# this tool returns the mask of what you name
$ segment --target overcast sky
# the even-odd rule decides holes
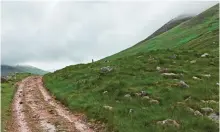
[[[156,0],[141,2],[77,2],[67,1],[63,2],[56,0],[48,2],[39,1],[31,2],[20,2],[16,1],[6,2],[2,2],[1,11],[1,47],[1,60],[3,64],[9,64],[13,65],[18,64],[26,64],[41,68],[45,70],[52,70],[62,68],[68,65],[90,62],[93,59],[97,60],[107,56],[111,55],[129,47],[148,36],[168,21],[177,16],[183,14],[197,14],[218,3],[217,1],[202,2],[196,1],[192,2],[174,1],[154,1]]]

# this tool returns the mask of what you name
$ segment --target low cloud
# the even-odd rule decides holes
[[[158,1],[134,2],[78,2],[68,1],[62,2],[58,1],[46,2],[20,2],[12,1],[8,2],[4,1],[2,4],[2,26],[1,35],[2,39],[1,43],[2,45],[1,54],[2,63],[7,64],[27,64],[39,67],[43,69],[56,69],[61,68],[67,65],[73,64],[90,62],[92,58],[97,60],[109,55],[114,54],[131,46],[148,36],[171,19],[182,14],[197,14],[218,3],[217,1],[211,2],[189,2],[172,1],[168,2]]]

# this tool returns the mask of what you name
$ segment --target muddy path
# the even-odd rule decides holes
[[[53,98],[51,96],[47,90],[43,87],[42,76],[32,76],[27,78],[26,78],[19,83],[18,87],[13,100],[12,109],[12,119],[8,125],[7,131],[12,132],[93,132],[92,126],[87,124],[82,115],[72,113],[66,108],[61,104]]]

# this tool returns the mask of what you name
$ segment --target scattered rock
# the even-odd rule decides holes
[[[201,112],[202,111],[206,113],[210,113],[213,112],[213,109],[208,107],[203,107],[205,108],[201,108]]]
[[[177,55],[175,54],[171,56],[168,58],[175,59],[176,59]]]
[[[196,63],[196,60],[193,60],[189,62],[192,64]]]
[[[103,94],[109,93],[108,92],[108,91],[104,91]]]
[[[203,115],[200,111],[196,110],[195,112],[194,110],[194,115],[197,116],[203,116]]]
[[[207,53],[205,53],[200,56],[202,57],[206,57],[210,55]]]
[[[202,103],[214,104],[218,104],[218,102],[214,100],[210,100],[204,101],[206,100],[201,100]]]
[[[129,109],[129,113],[132,113],[133,111],[133,109]]]
[[[159,72],[161,69],[161,68],[157,66],[156,68]]]
[[[201,79],[195,76],[191,77],[195,80],[201,80]]]
[[[124,94],[124,97],[129,98],[132,96],[130,94],[126,94],[125,96]]]
[[[165,119],[167,120],[159,121],[156,123],[160,125],[164,125],[173,126],[179,128],[180,126],[179,122],[178,124],[177,121],[170,119]]]
[[[212,76],[209,74],[204,74],[201,76],[209,78],[210,77]]]
[[[134,94],[138,97],[141,96],[141,93],[136,93]]]
[[[147,96],[147,92],[146,91],[142,91],[140,92],[141,96]]]
[[[151,99],[149,102],[152,104],[159,104],[159,101],[157,100]]]
[[[187,111],[188,111],[195,114],[194,111],[195,110],[189,107],[187,107]]]
[[[20,103],[19,101],[19,104],[23,104],[22,100]]]
[[[107,73],[112,71],[114,69],[109,66],[106,67],[102,67],[100,70],[101,73]]]
[[[141,58],[143,56],[139,56],[136,58]]]
[[[102,106],[106,109],[112,111],[113,109],[113,107],[105,105],[106,106]]]
[[[181,80],[179,83],[179,86],[183,88],[189,88],[189,85],[185,83],[185,82]]]
[[[179,76],[177,74],[173,73],[162,73],[163,76]]]
[[[212,113],[207,117],[210,119],[216,122],[217,124],[219,121],[219,114],[213,113]]]
[[[146,99],[147,100],[151,98],[148,96],[143,96],[142,99]]]
[[[219,83],[216,83],[217,86],[220,86]]]

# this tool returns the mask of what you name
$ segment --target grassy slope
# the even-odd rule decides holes
[[[9,120],[11,115],[11,111],[10,109],[11,103],[13,96],[13,95],[15,91],[14,84],[17,82],[30,75],[31,74],[19,73],[21,74],[17,74],[16,79],[10,80],[9,82],[5,83],[1,83],[1,131],[3,131],[7,122],[7,120]]]
[[[187,16],[189,17],[180,18],[178,17],[171,20],[165,24],[160,28],[157,30],[152,34],[145,39],[141,41],[134,45],[135,46],[139,46],[137,45],[141,44],[146,41],[155,37],[171,29],[184,22],[192,18],[192,16]]]
[[[198,22],[196,17],[191,23],[191,21],[176,27],[171,30],[143,43],[138,46],[131,48],[113,56],[109,57],[110,62],[99,61],[95,63],[74,65],[44,76],[44,81],[46,86],[55,96],[72,110],[86,113],[89,118],[99,120],[105,122],[109,131],[132,132],[154,131],[158,132],[163,131],[196,132],[194,131],[205,132],[218,132],[218,125],[211,121],[206,117],[198,117],[184,109],[188,106],[198,111],[203,107],[212,107],[216,112],[219,111],[218,104],[207,104],[201,103],[201,100],[219,100],[218,93],[218,86],[215,85],[218,81],[219,67],[218,33],[219,35],[218,24],[218,7],[214,7],[202,14],[205,19]],[[175,85],[178,81],[171,78],[164,78],[156,69],[157,66],[168,68],[171,72],[184,74],[184,76],[179,78],[191,86],[187,89],[183,89]],[[182,125],[179,129],[172,127],[163,127],[156,125],[156,121],[168,118],[175,119]],[[134,92],[139,92],[142,90],[148,91],[150,97],[160,101],[160,105],[150,104],[148,100],[144,100],[139,97],[134,96]],[[115,70],[105,75],[99,73],[100,68],[108,65]],[[185,105],[177,105],[177,102],[183,101],[191,95],[191,100],[185,102]],[[212,54],[207,58],[203,58],[199,57],[205,52]],[[107,110],[102,107],[108,105],[113,107],[112,111]],[[202,77],[201,81],[191,79],[194,76]],[[211,74],[211,78],[207,78],[200,76],[203,74]],[[130,93],[133,99],[128,99],[123,96]],[[196,64],[189,64],[190,60],[197,60]],[[174,54],[178,57],[175,59],[170,59]],[[128,113],[131,108],[135,112]],[[108,94],[103,94],[103,91],[108,91]]]

